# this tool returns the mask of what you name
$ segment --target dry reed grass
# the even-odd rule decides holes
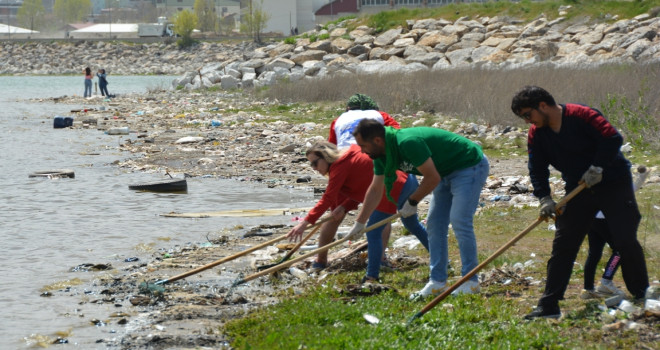
[[[350,95],[359,92],[372,96],[381,109],[390,113],[412,113],[423,111],[454,117],[463,120],[503,125],[522,124],[510,111],[511,97],[524,85],[538,85],[551,92],[558,103],[582,103],[602,110],[613,102],[618,106],[623,99],[631,104],[633,118],[649,119],[646,124],[656,127],[627,130],[625,118],[631,118],[631,113],[619,113],[618,107],[608,109],[611,115],[606,115],[624,134],[649,132],[639,137],[657,139],[657,127],[660,123],[660,71],[660,63],[639,65],[607,65],[586,69],[559,68],[548,66],[501,70],[474,68],[430,71],[402,74],[346,75],[327,78],[277,84],[262,92],[265,96],[285,102],[330,102],[346,101]]]

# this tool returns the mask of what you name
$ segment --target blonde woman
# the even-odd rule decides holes
[[[373,176],[373,163],[369,156],[361,152],[359,145],[353,145],[339,152],[335,145],[325,140],[312,145],[305,154],[312,168],[322,175],[328,176],[328,184],[322,197],[310,211],[303,221],[289,231],[288,237],[293,240],[299,240],[307,227],[313,224],[330,208],[334,219],[322,225],[319,240],[319,247],[329,244],[335,236],[336,231],[346,212],[357,208],[362,201]],[[382,234],[383,226],[367,232],[368,248],[368,259],[367,274],[362,281],[378,280],[381,261],[383,254],[383,243]],[[416,178],[400,171],[391,192],[393,199],[406,198],[415,191],[418,185]],[[368,224],[372,224],[396,213],[398,207],[383,194],[380,202],[376,209],[369,219]],[[428,241],[426,231],[415,215],[402,220],[406,228],[419,239],[422,244],[428,249]],[[313,270],[322,270],[327,264],[327,252],[322,252],[317,256],[317,260],[312,266]]]

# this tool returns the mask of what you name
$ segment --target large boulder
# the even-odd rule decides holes
[[[292,60],[284,58],[276,58],[265,65],[265,69],[271,71],[275,70],[276,67],[284,68],[288,70],[295,66],[296,64],[297,63]]]
[[[320,40],[322,41],[317,41],[309,44],[307,47],[308,50],[321,50],[327,52],[325,53],[330,53],[332,52],[332,48],[331,41],[329,40]]]
[[[230,75],[225,75],[221,77],[221,82],[220,82],[222,89],[226,89],[225,90],[238,88],[240,80]]]
[[[345,39],[340,37],[335,39],[331,42],[331,52],[335,53],[339,53],[342,54],[347,52],[349,48],[353,47],[353,43],[351,40]]]
[[[390,45],[393,43],[402,32],[402,28],[397,28],[395,29],[391,29],[383,33],[377,37],[376,38],[373,43],[376,46],[381,46],[379,47]]]
[[[307,61],[314,60],[322,60],[324,55],[329,52],[327,52],[323,50],[310,50],[312,49],[294,55],[289,59],[299,65]]]

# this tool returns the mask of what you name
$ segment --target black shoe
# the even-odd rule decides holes
[[[561,316],[561,312],[558,306],[551,307],[537,306],[532,312],[523,317],[525,318],[523,319],[530,320],[537,318],[552,318],[556,319]]]

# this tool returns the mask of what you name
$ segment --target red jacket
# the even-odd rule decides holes
[[[330,166],[328,184],[325,192],[322,197],[317,203],[309,212],[305,219],[309,223],[313,224],[329,209],[333,210],[340,205],[348,211],[358,208],[359,203],[363,202],[365,194],[373,178],[373,162],[369,156],[361,152],[360,146],[352,145],[344,153],[341,157]],[[407,179],[407,174],[401,171],[397,171],[397,179],[392,190],[392,196],[396,201]],[[384,192],[383,196],[376,210],[389,214],[395,214],[397,209],[396,205],[388,200]]]

